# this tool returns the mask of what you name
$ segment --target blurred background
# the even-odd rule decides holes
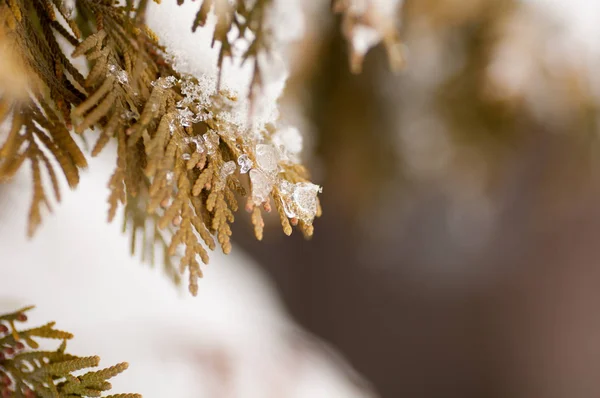
[[[600,397],[600,244],[598,113],[600,58],[600,3],[591,1],[447,0],[406,0],[402,9],[400,31],[407,53],[407,66],[400,74],[391,73],[383,45],[367,53],[362,75],[351,75],[348,66],[348,47],[337,26],[322,23],[323,10],[313,10],[312,27],[317,33],[307,36],[287,91],[288,100],[300,108],[314,147],[311,166],[317,183],[322,184],[324,217],[316,221],[316,234],[310,242],[297,235],[288,240],[278,232],[276,220],[262,243],[254,242],[249,224],[237,223],[236,241],[269,272],[298,323],[338,348],[359,372],[372,382],[382,397],[452,398],[457,397]]]
[[[24,237],[27,203],[22,200],[29,179],[3,188],[1,199],[7,215],[0,227],[0,277],[15,281],[0,296],[0,311],[35,302],[40,323],[52,319],[77,335],[72,349],[80,354],[97,353],[106,361],[128,360],[132,367],[114,383],[148,397],[265,397],[562,398],[595,398],[600,396],[600,136],[600,2],[588,0],[404,0],[397,21],[407,61],[401,73],[392,73],[384,46],[377,46],[367,53],[361,75],[350,73],[348,44],[328,9],[329,1],[303,2],[308,15],[305,38],[291,54],[291,75],[282,104],[282,117],[307,132],[304,158],[316,182],[324,187],[321,199],[325,215],[315,222],[315,236],[307,242],[297,233],[285,238],[275,217],[267,220],[264,242],[256,242],[247,216],[234,223],[234,256],[214,255],[196,300],[176,292],[159,270],[141,267],[137,258],[130,258],[118,225],[105,225],[105,185],[114,159],[96,159],[77,191],[66,197],[31,244]],[[32,276],[64,283],[66,290],[49,292],[31,282]],[[76,250],[62,231],[71,228],[81,233]],[[46,271],[30,268],[41,261],[49,263]],[[82,274],[95,284],[81,284]]]

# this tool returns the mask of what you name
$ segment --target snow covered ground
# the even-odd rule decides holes
[[[288,397],[292,398],[371,397],[371,393],[357,383],[357,377],[331,350],[299,329],[287,315],[271,283],[254,262],[237,248],[228,256],[213,252],[210,265],[205,267],[205,278],[201,281],[198,297],[192,298],[184,287],[177,289],[162,273],[160,267],[153,269],[129,255],[129,238],[121,234],[119,222],[106,224],[106,185],[113,163],[109,156],[92,161],[77,190],[65,193],[63,202],[47,217],[35,238],[29,241],[25,236],[29,196],[29,176],[23,172],[15,182],[3,188],[0,198],[2,221],[0,225],[0,281],[0,314],[34,303],[38,307],[30,313],[30,327],[55,319],[58,327],[75,333],[75,338],[68,346],[70,351],[79,355],[100,355],[105,366],[128,360],[130,368],[113,382],[116,392],[140,392],[147,398],[184,397],[249,398]]]

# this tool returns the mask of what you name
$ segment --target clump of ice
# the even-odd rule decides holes
[[[256,159],[257,163],[261,170],[270,175],[276,173],[278,170],[278,154],[276,149],[272,145],[266,144],[257,144],[255,151]]]
[[[177,113],[177,119],[181,126],[186,127],[187,127],[191,126],[194,121],[195,117],[194,113],[188,108],[182,108],[184,109],[179,109]]]
[[[237,167],[235,162],[233,161],[229,161],[224,163],[221,167],[219,174],[219,178],[216,185],[216,190],[220,190],[224,188],[227,180],[227,177],[233,174],[235,171]]]
[[[154,87],[158,87],[163,89],[167,89],[171,88],[177,83],[177,79],[173,76],[169,76],[165,77],[161,77],[156,80],[156,81],[152,82],[152,86]]]
[[[226,177],[234,173],[237,167],[235,162],[233,161],[229,161],[223,164],[221,171],[221,175]]]
[[[281,195],[282,204],[286,215],[290,218],[296,218],[308,224],[312,223],[318,211],[318,205],[317,196],[322,190],[321,186],[306,182],[301,182],[293,184],[285,180],[281,180],[278,185]]]
[[[108,68],[109,72],[108,73],[116,77],[117,81],[122,85],[125,85],[129,83],[129,77],[126,71],[125,71],[117,66],[118,65],[111,64]]]
[[[207,154],[212,155],[215,153],[219,145],[220,140],[218,134],[211,130],[203,135],[205,149],[206,147]]]
[[[238,157],[237,161],[240,167],[240,173],[244,174],[245,173],[246,173],[252,168],[253,164],[252,160],[251,160],[247,154],[243,154]]]
[[[250,178],[252,187],[252,200],[255,205],[259,205],[267,201],[274,185],[272,180],[266,174],[260,170],[256,169],[252,169],[249,173]]]

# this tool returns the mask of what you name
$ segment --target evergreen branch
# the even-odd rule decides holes
[[[0,96],[0,122],[5,121],[11,126],[7,138],[0,148],[0,181],[10,180],[27,159],[32,169],[33,197],[29,218],[29,235],[33,234],[42,219],[42,206],[51,207],[44,187],[42,171],[46,170],[57,201],[61,197],[53,160],[57,162],[71,187],[79,183],[79,170],[88,165],[73,136],[92,128],[99,132],[91,155],[97,156],[113,138],[117,144],[117,164],[109,183],[109,221],[114,218],[120,205],[125,205],[125,225],[132,232],[132,252],[136,249],[137,233],[143,232],[142,256],[155,253],[147,246],[158,247],[163,251],[166,271],[176,282],[180,279],[171,263],[171,258],[179,257],[179,272],[189,272],[189,290],[196,295],[198,278],[202,276],[200,262],[209,263],[208,251],[216,249],[217,241],[224,253],[231,251],[231,226],[240,196],[249,196],[246,207],[251,216],[257,238],[262,240],[264,224],[260,208],[270,212],[273,198],[285,233],[289,235],[295,225],[308,237],[313,233],[312,220],[320,214],[317,196],[320,187],[309,183],[307,173],[276,139],[281,129],[274,125],[252,127],[235,115],[237,100],[234,94],[205,83],[201,77],[181,75],[175,71],[154,33],[143,24],[145,4],[116,6],[113,1],[77,0],[75,19],[60,0],[0,0],[1,44],[9,43],[29,80],[22,97]],[[230,29],[238,29],[239,38],[252,41],[242,58],[255,61],[253,87],[261,82],[257,55],[270,50],[270,33],[265,20],[271,0],[258,0],[251,5],[239,0],[228,7],[222,2],[203,1],[193,29],[203,25],[212,6],[217,7],[218,21],[213,40],[221,45],[219,65],[231,54]],[[90,71],[83,75],[74,67],[59,45],[55,36],[63,37],[75,47],[72,57],[86,56]],[[58,21],[58,14],[67,19],[66,25]],[[180,245],[185,247],[183,253],[177,252]]]
[[[72,334],[54,328],[54,321],[40,327],[23,330],[19,330],[15,325],[16,322],[27,322],[26,312],[34,307],[27,307],[12,313],[0,315],[0,396],[8,398],[35,397],[69,398],[86,397],[99,397],[112,386],[105,381],[123,372],[128,367],[128,363],[121,363],[111,367],[95,371],[91,371],[79,376],[72,374],[87,369],[97,367],[100,360],[98,356],[84,357],[79,357],[66,353],[66,341],[73,338]],[[34,338],[55,339],[62,340],[62,343],[56,351],[41,351],[36,349],[40,346]],[[134,398],[141,398],[140,394],[118,394],[111,397]]]

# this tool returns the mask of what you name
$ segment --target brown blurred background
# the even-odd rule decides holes
[[[270,272],[296,320],[340,350],[357,370],[372,382],[382,397],[452,398],[485,397],[538,398],[600,396],[600,194],[597,133],[597,102],[588,66],[580,61],[590,54],[564,53],[559,45],[565,33],[541,7],[514,0],[406,0],[399,26],[408,51],[408,67],[396,76],[389,71],[385,50],[379,47],[368,53],[362,75],[349,73],[347,47],[336,26],[311,26],[320,33],[309,35],[287,96],[303,99],[299,106],[313,132],[315,180],[325,187],[321,197],[325,215],[316,222],[316,235],[308,242],[298,235],[286,239],[273,224],[262,243],[254,242],[249,224],[237,223],[234,238]]]

